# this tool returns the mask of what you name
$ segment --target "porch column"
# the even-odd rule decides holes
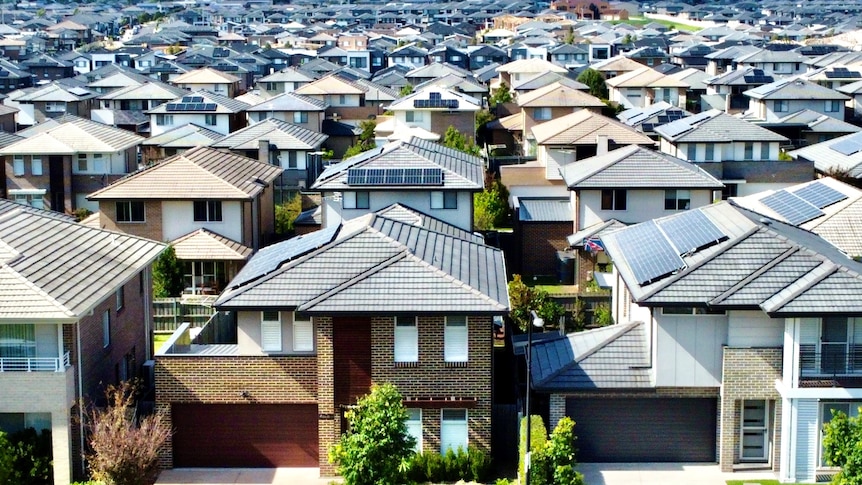
[[[334,406],[334,374],[333,339],[333,326],[331,317],[314,317],[317,335],[317,373],[318,429],[320,477],[327,477],[335,476],[335,467],[328,463],[328,450],[336,442],[340,435],[340,416]]]
[[[70,426],[71,420],[69,408],[51,412],[51,434],[53,466],[54,485],[67,485],[72,482],[71,436],[70,431]]]

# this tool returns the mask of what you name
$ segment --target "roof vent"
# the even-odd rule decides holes
[[[759,219],[759,222],[767,226],[769,226],[772,224],[772,220],[771,220],[767,218],[763,217]]]

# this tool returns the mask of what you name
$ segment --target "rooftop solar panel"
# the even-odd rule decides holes
[[[347,177],[347,185],[442,185],[443,181],[442,169],[438,168],[354,168],[348,170]]]
[[[819,208],[792,193],[785,190],[781,190],[760,199],[760,201],[777,213],[791,224],[795,225],[799,225],[825,214]]]
[[[686,264],[653,220],[620,230],[617,234],[617,239],[621,252],[625,254],[637,282],[642,285],[660,278],[683,268]]]
[[[821,209],[846,199],[847,195],[821,182],[815,182],[793,192],[793,194]]]
[[[199,103],[203,102],[203,97],[199,96],[183,96],[181,102],[184,103]]]
[[[680,255],[693,252],[723,240],[727,237],[701,210],[690,210],[658,222],[658,224]]]
[[[862,134],[854,134],[828,146],[829,148],[846,156],[852,155],[862,150]]]

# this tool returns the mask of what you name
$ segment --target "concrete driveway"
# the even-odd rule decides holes
[[[591,463],[582,463],[578,465],[578,470],[585,475],[585,483],[592,485],[726,485],[726,480],[769,479],[777,479],[777,474],[770,471],[743,471],[732,473],[722,473],[717,464],[659,463],[613,463],[609,464]]]
[[[340,484],[340,480],[329,478],[319,478],[319,468],[280,468],[272,469],[258,468],[254,469],[244,468],[195,468],[193,469],[175,469],[162,471],[155,485],[230,485],[234,484],[253,485],[325,485],[335,482]]]

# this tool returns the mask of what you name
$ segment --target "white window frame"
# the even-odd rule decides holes
[[[44,197],[46,193],[46,189],[10,189],[8,192],[9,197],[16,202],[21,204],[40,209],[44,209]]]
[[[665,192],[665,202],[664,209],[670,211],[688,210],[691,206],[691,192],[687,189],[667,189]],[[669,207],[669,202],[673,200],[673,207]]]
[[[218,118],[216,114],[208,113],[204,115],[205,119],[204,121],[206,126],[217,126],[218,122]]]
[[[694,161],[696,160],[697,152],[697,145],[694,143],[689,143],[686,147],[686,156],[689,161]]]
[[[394,361],[397,363],[409,363],[418,362],[419,358],[418,343],[418,317],[414,316],[397,316],[394,323],[393,348]]]
[[[450,447],[456,452],[459,446],[466,451],[469,444],[469,432],[468,428],[469,414],[467,409],[441,409],[440,436],[441,454],[445,454]],[[459,436],[455,440],[449,437],[457,432]],[[463,418],[459,416],[455,419],[457,415],[463,414]],[[457,442],[458,446],[452,447]]]
[[[343,209],[370,209],[370,191],[354,191],[352,192],[344,192],[343,197]]]
[[[714,161],[715,159],[715,144],[713,143],[706,143],[705,146],[705,153],[704,160],[707,161]]]
[[[13,155],[13,176],[25,176],[25,166],[24,159],[23,155]]]
[[[831,113],[835,113],[840,112],[840,104],[841,104],[839,100],[828,100],[824,103],[826,103],[826,107],[825,111]]]
[[[784,113],[789,111],[789,100],[773,100],[773,111],[776,113]]]
[[[292,337],[292,341],[293,351],[298,352],[314,352],[314,331],[313,322],[311,317],[298,312],[293,312]]]
[[[156,126],[173,126],[173,115],[165,114],[156,114]]]
[[[293,123],[296,124],[304,124],[308,123],[308,112],[307,112],[298,111],[293,113]]]
[[[423,413],[421,408],[407,408],[408,418],[406,422],[408,435],[412,436],[416,441],[415,451],[421,454],[423,447],[423,439],[422,416]]]
[[[771,152],[770,148],[769,143],[765,142],[761,142],[760,147],[760,159],[763,160],[769,160],[770,158],[770,152]]]
[[[260,325],[260,347],[263,352],[282,352],[282,335],[281,312],[277,311],[261,311],[260,316],[261,320]],[[277,316],[275,320],[272,319],[273,315]]]
[[[469,325],[467,316],[453,316],[444,316],[444,361],[448,363],[461,363],[468,362],[469,358]]]
[[[108,348],[111,343],[111,325],[110,310],[105,310],[102,315],[103,344],[103,348]]]
[[[193,220],[196,222],[223,222],[223,214],[222,201],[218,200],[197,200],[193,202]],[[199,207],[202,203],[204,206],[204,217],[200,218],[197,216]]]
[[[600,207],[602,211],[627,211],[627,189],[602,189],[600,196]],[[604,204],[605,195],[610,192],[610,205]]]
[[[43,175],[43,167],[42,160],[41,156],[31,156],[31,173],[35,176],[39,176]]]
[[[407,123],[419,123],[423,122],[423,111],[409,110],[405,114],[405,119]]]

